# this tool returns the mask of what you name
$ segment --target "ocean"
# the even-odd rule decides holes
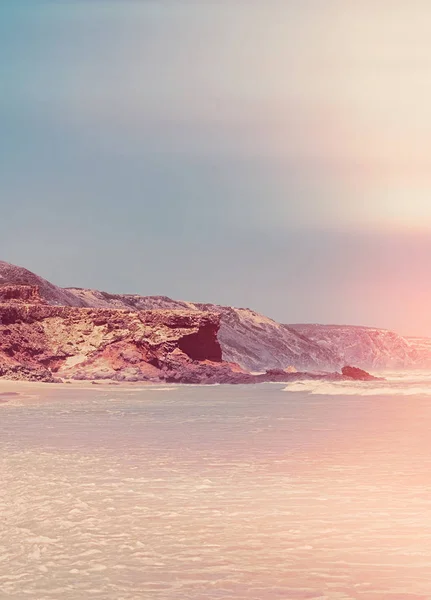
[[[431,600],[431,373],[392,374],[385,383],[312,382],[247,386],[129,386],[25,386],[21,395],[0,397],[0,599],[61,600],[327,600]]]

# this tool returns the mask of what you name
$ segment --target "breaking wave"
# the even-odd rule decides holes
[[[307,393],[313,395],[328,395],[332,396],[336,395],[349,396],[412,396],[414,395],[431,396],[431,374],[420,376],[412,376],[412,374],[404,374],[388,374],[385,381],[367,382],[337,381],[331,382],[323,380],[303,381],[294,382],[287,384],[283,391]]]

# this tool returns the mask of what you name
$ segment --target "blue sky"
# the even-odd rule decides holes
[[[431,257],[431,183],[430,174],[431,86],[428,75],[431,64],[430,7],[424,2],[347,3],[335,0],[201,2],[164,0],[72,1],[13,0],[0,3],[0,158],[1,258],[29,268],[60,285],[93,287],[113,292],[164,294],[177,298],[251,307],[284,322],[334,322],[392,327],[406,334],[431,334],[429,266]]]

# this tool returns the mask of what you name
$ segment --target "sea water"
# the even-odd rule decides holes
[[[431,598],[431,374],[401,376],[394,373],[387,382],[353,383],[306,382],[283,385],[139,388],[91,386],[86,389],[63,386],[39,387],[21,396],[1,397],[0,415],[0,598],[41,600],[147,600],[324,600],[415,600]]]

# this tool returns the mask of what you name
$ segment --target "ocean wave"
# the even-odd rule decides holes
[[[323,380],[315,380],[311,381],[299,381],[289,384],[282,390],[288,392],[298,392],[307,393],[313,395],[321,395],[362,396],[394,396],[431,395],[431,382],[427,385],[420,381],[397,383],[393,381],[381,382],[352,382],[350,381],[330,382]]]

